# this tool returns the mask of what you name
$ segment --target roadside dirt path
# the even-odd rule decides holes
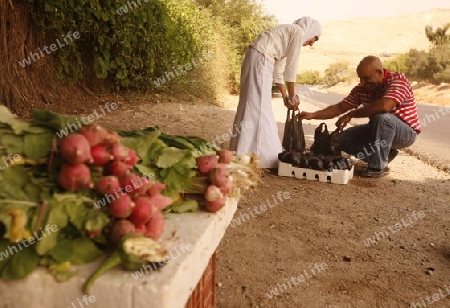
[[[391,175],[381,179],[366,179],[356,176],[346,185],[342,185],[280,177],[268,172],[263,172],[263,184],[255,191],[246,195],[240,202],[233,224],[228,230],[217,252],[217,307],[222,308],[253,307],[408,307],[445,307],[450,307],[450,261],[450,176],[402,152],[391,164]],[[129,129],[157,125],[170,134],[195,134],[211,139],[227,133],[233,122],[237,98],[231,96],[224,108],[206,104],[180,101],[162,102],[119,103],[119,110],[99,120],[100,124]],[[273,99],[274,107],[281,134],[285,115],[285,109],[280,99]],[[307,139],[311,142],[316,122],[304,123]],[[314,107],[304,104],[304,110]]]

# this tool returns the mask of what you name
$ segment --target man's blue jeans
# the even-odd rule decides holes
[[[341,150],[358,158],[368,163],[368,168],[383,169],[388,166],[388,156],[391,149],[401,149],[411,146],[415,141],[417,137],[417,133],[407,124],[394,115],[389,113],[382,113],[370,117],[369,123],[348,128],[344,130],[342,140],[340,146]]]

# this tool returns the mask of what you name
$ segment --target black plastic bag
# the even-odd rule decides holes
[[[296,111],[287,109],[287,116],[284,131],[282,144],[283,148],[287,151],[304,152],[306,145],[304,133],[301,118],[296,116]]]
[[[340,145],[342,140],[343,134],[343,132],[338,129],[340,128],[335,128],[337,129],[330,134],[330,150],[332,153],[332,155],[341,155],[341,150]]]
[[[310,150],[312,154],[317,155],[321,154],[326,156],[329,155],[340,155],[341,150],[339,145],[342,139],[342,132],[337,129],[330,134],[325,123],[321,123],[316,129],[314,135],[314,141],[312,145]]]

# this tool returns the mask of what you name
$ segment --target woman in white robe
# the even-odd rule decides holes
[[[260,158],[260,167],[265,168],[276,168],[278,164],[278,155],[282,150],[281,142],[278,134],[278,130],[271,103],[273,82],[275,82],[280,90],[286,107],[297,110],[299,102],[295,96],[295,83],[301,46],[312,46],[319,38],[321,34],[321,26],[319,22],[309,17],[303,17],[290,24],[285,24],[277,26],[262,33],[252,42],[245,55],[241,68],[241,87],[238,106],[233,126],[233,132],[230,143],[230,150],[236,151],[238,155],[256,153]]]

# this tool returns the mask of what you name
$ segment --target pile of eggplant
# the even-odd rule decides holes
[[[353,165],[352,160],[348,158],[341,155],[331,156],[330,155],[326,156],[321,154],[316,155],[312,155],[308,152],[284,151],[278,154],[278,159],[282,162],[290,164],[294,167],[303,168],[307,168],[322,171],[345,170],[351,170]]]

